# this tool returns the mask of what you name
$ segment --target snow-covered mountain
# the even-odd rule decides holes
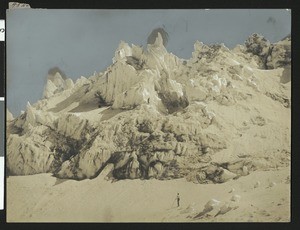
[[[232,51],[222,44],[206,45],[198,41],[194,45],[194,51],[191,58],[187,60],[181,59],[166,50],[159,32],[156,41],[145,49],[134,45],[130,46],[122,41],[116,51],[111,64],[104,73],[97,73],[87,78],[83,76],[75,82],[70,79],[64,79],[59,73],[49,76],[44,92],[43,98],[33,105],[28,103],[26,111],[17,118],[10,116],[7,122],[7,167],[10,175],[22,175],[51,172],[57,177],[77,179],[94,178],[106,167],[111,167],[110,176],[116,179],[154,178],[165,179],[184,177],[196,183],[224,182],[230,179],[249,174],[254,170],[270,169],[290,164],[291,84],[290,79],[290,38],[272,44],[260,35],[254,34],[246,40],[245,45],[238,45]]]

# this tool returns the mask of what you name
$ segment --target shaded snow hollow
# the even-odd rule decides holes
[[[220,183],[246,175],[256,170],[263,170],[290,165],[291,84],[290,79],[290,39],[272,44],[260,35],[253,34],[244,45],[239,45],[231,50],[222,44],[206,45],[198,41],[195,43],[192,58],[184,61],[166,50],[160,33],[153,44],[148,44],[146,50],[134,45],[130,46],[122,41],[116,51],[111,64],[104,73],[97,73],[87,78],[83,76],[74,83],[70,78],[65,79],[58,73],[49,75],[42,99],[32,105],[28,103],[26,111],[16,118],[8,115],[7,138],[7,166],[9,175],[25,175],[41,173],[53,173],[56,177],[77,179],[94,178],[106,167],[110,167],[109,178],[120,179],[152,178],[165,179],[185,178],[195,183]]]

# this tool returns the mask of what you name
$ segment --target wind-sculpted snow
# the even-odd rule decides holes
[[[156,41],[145,48],[121,42],[115,53],[112,63],[103,73],[97,73],[87,78],[83,76],[74,83],[70,78],[64,79],[59,73],[49,76],[44,92],[43,99],[32,105],[28,103],[26,111],[15,119],[9,115],[7,121],[7,167],[11,175],[22,175],[51,172],[57,177],[77,179],[94,178],[108,165],[113,165],[109,177],[116,179],[130,179],[145,178],[170,179],[183,177],[195,183],[221,183],[242,176],[246,176],[254,170],[264,170],[289,164],[290,158],[290,91],[291,83],[288,79],[287,67],[291,65],[288,56],[290,40],[286,40],[273,44],[255,34],[247,40],[245,46],[239,45],[232,50],[222,45],[205,45],[197,40],[191,58],[187,60],[181,59],[168,52],[164,46],[162,36],[158,33]]]

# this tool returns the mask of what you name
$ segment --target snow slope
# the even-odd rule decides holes
[[[272,171],[257,171],[240,179],[221,184],[196,184],[190,183],[183,179],[164,181],[154,179],[150,180],[122,180],[112,183],[100,176],[95,179],[79,181],[58,179],[48,174],[43,174],[27,176],[10,176],[7,180],[7,222],[14,222],[290,222],[290,216],[290,167]],[[204,206],[213,199],[220,202],[214,209],[203,214]],[[175,199],[177,192],[181,194],[180,207],[177,207]],[[239,200],[231,201],[232,197],[240,196]],[[261,186],[254,187],[258,181]],[[269,185],[276,182],[275,186]]]

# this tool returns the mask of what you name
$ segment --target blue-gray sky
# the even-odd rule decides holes
[[[231,48],[238,44],[243,44],[247,37],[253,33],[260,33],[272,42],[276,42],[291,32],[291,13],[284,9],[237,9],[233,10],[225,9],[203,10],[92,10],[22,9],[8,11],[6,23],[7,41],[7,102],[8,108],[14,116],[19,115],[21,110],[25,110],[27,101],[33,104],[41,98],[48,70],[56,66],[65,72],[67,76],[75,80],[81,76],[90,76],[96,71],[102,71],[111,64],[115,51],[121,39],[130,44],[145,45],[149,34],[153,29],[164,26],[169,35],[169,41],[167,45],[167,50],[182,58],[190,58],[195,41],[198,40],[208,44],[213,43],[222,43]]]

